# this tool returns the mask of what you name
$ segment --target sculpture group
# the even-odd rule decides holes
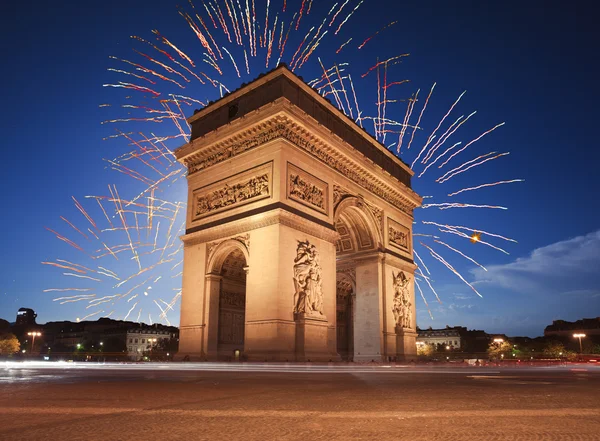
[[[397,327],[406,328],[411,328],[411,315],[412,303],[410,302],[409,279],[402,270],[397,275],[393,275],[394,294],[393,311],[395,322]]]
[[[315,246],[310,244],[308,240],[306,241],[298,241],[297,255],[294,261],[294,283],[295,287],[294,304],[294,313],[309,316],[323,316],[322,270],[320,265],[318,252]]]

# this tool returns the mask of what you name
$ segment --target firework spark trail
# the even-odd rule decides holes
[[[354,99],[356,111],[357,111],[357,118],[355,121],[356,123],[357,121],[362,129],[363,127],[361,115],[361,111],[360,111],[357,98],[353,82],[352,81],[351,75],[348,75],[348,77],[351,87]]]
[[[343,49],[346,46],[352,41],[352,38],[349,38],[346,42],[341,45],[336,51],[336,54],[339,54]]]
[[[482,296],[470,283],[466,281],[462,275],[449,263],[440,255],[437,253],[430,247],[422,242],[419,243],[429,250],[431,255],[437,260],[439,261],[458,277],[466,284],[480,297]]]
[[[141,52],[134,49],[134,53],[135,52],[149,60],[149,61],[158,65],[166,70],[167,72],[175,74],[181,77],[185,81],[189,83],[191,81],[178,71],[163,63],[162,63],[146,54]],[[165,81],[171,81],[179,87],[183,89],[186,88],[181,84],[175,80],[164,77]]]
[[[296,14],[294,14],[290,23],[285,37],[280,51],[279,59],[280,61],[283,57],[284,52],[289,38],[290,33],[293,27],[293,22],[296,16]]]
[[[438,208],[442,210],[454,208],[479,208],[498,209],[507,210],[508,208],[502,206],[486,205],[469,204],[463,203],[434,203],[430,204],[425,204],[421,207],[425,209],[434,207]]]
[[[434,242],[438,243],[445,246],[460,255],[467,259],[487,272],[487,269],[476,261],[470,257],[466,255],[460,251],[452,247],[446,243],[440,240],[434,240]]]
[[[145,77],[144,76],[135,74],[133,73],[118,69],[110,68],[108,68],[107,71],[123,74],[133,76],[133,77],[147,81],[152,84],[154,85],[157,83]],[[107,107],[110,105],[104,105],[100,107]]]
[[[68,276],[80,278],[94,281],[101,282],[101,279],[95,278],[90,276],[74,274],[75,273],[63,273],[63,275]]]
[[[428,164],[418,176],[420,178],[424,175],[429,168],[435,164],[440,159],[445,156],[445,154],[449,152],[455,148],[456,147],[462,144],[461,142],[457,142],[446,150],[433,161]]]
[[[153,32],[163,43],[164,44],[172,48],[182,59],[187,61],[192,67],[195,67],[195,65],[191,58],[189,57],[182,51],[176,46],[173,44],[166,38],[159,33],[158,30],[152,30],[152,34]]]
[[[73,225],[72,223],[62,216],[60,216],[60,220],[61,219],[67,223],[69,225],[76,231],[81,234],[84,238],[89,239],[87,235],[86,235]]]
[[[137,251],[134,246],[129,231],[123,212],[123,208],[115,185],[114,184],[112,189],[109,184],[109,190],[113,199],[115,206],[116,211],[120,218],[123,226],[125,230],[134,259],[138,264],[138,265],[141,270],[141,263]]]
[[[45,227],[46,229],[56,235],[57,238],[62,241],[68,244],[78,250],[85,253],[85,251],[78,245],[74,242],[67,238],[61,235],[55,231],[47,227]]]
[[[405,116],[399,136],[397,143],[397,151],[400,151],[403,141],[406,130],[409,126],[409,122],[415,105],[418,100],[418,95],[421,89],[418,89],[415,95],[409,100]]]
[[[332,91],[337,103],[338,107],[338,108],[343,109],[343,106],[338,94],[335,88],[334,88],[329,75],[324,66],[320,58],[318,58],[319,64],[320,64],[327,82]]]
[[[419,270],[425,281],[431,290],[434,294],[438,303],[442,304],[442,302],[438,294],[431,283],[429,277],[424,276],[424,274]]]
[[[370,74],[373,71],[377,69],[382,65],[387,64],[387,65],[391,65],[398,62],[401,58],[409,56],[411,54],[405,53],[407,54],[403,54],[389,58],[383,61],[379,61],[374,65],[368,69],[366,73],[362,74],[361,77],[364,78]]]
[[[294,66],[296,58],[299,54],[300,53],[302,48],[310,35],[315,28],[314,26],[309,29],[309,30],[299,45],[296,51],[292,57],[290,62],[290,66]]]
[[[428,303],[418,282],[417,278],[415,277],[414,281],[416,285],[421,297],[425,304],[431,320],[435,319],[434,318],[432,314]]]
[[[428,268],[424,262],[421,258],[416,251],[416,250],[413,249],[413,252],[419,261],[425,269],[427,272],[427,274],[431,275],[431,274]]]
[[[90,299],[95,297],[95,293],[91,295],[84,295],[65,297],[60,297],[52,299],[53,303],[54,302],[58,301],[60,305],[61,304],[72,303],[83,301],[87,301]]]
[[[338,15],[340,14],[343,9],[350,0],[346,0],[340,7],[336,13],[334,15],[330,23],[329,22],[329,26],[330,28],[333,24]],[[337,5],[337,3],[333,6]]]
[[[479,140],[488,134],[492,132],[506,123],[503,122],[499,124],[498,124],[492,128],[487,131],[483,133],[478,137],[471,141],[467,144],[461,149],[452,154],[446,161],[439,166],[439,168],[441,168],[445,165],[454,157],[459,154],[471,145]]]
[[[465,118],[462,114],[446,131],[429,150],[427,154],[421,162],[424,164],[428,162],[435,153],[445,142],[451,136],[464,124],[474,115],[478,112],[474,111]]]
[[[103,87],[124,88],[138,91],[151,93],[155,96],[159,96],[161,94],[149,88],[148,88],[130,83],[120,82],[117,83],[119,84],[103,84]]]
[[[154,302],[161,312],[160,317],[165,319],[166,320],[168,325],[171,326],[171,324],[166,315],[166,313],[165,311],[157,301],[157,300],[153,299]]]
[[[468,163],[465,163],[449,172],[448,172],[436,180],[435,182],[444,183],[453,177],[459,174],[463,173],[472,168],[476,167],[485,163],[510,154],[509,152],[505,152],[492,157],[488,157],[472,164],[465,168],[462,168]]]
[[[451,229],[445,230],[440,228],[439,231],[443,233],[453,234],[466,239],[471,240],[471,236],[470,236],[466,234],[461,231]],[[508,252],[501,248],[484,241],[480,239],[480,240],[477,241],[477,244],[482,244],[490,247],[507,255],[509,255],[509,253]]]
[[[438,131],[445,120],[449,115],[467,91],[464,91],[453,104],[441,120],[436,128],[430,135],[427,141],[411,165],[411,170],[420,158],[422,154],[427,151],[427,149],[434,138],[435,140],[437,129]]]
[[[358,47],[359,50],[363,48],[367,43],[380,33],[386,29],[398,23],[398,21],[393,21],[387,25],[376,32],[376,33],[369,37],[360,45]]]
[[[299,27],[301,19],[303,15],[304,7],[305,9],[306,0],[302,0],[301,7],[300,7],[298,19],[296,23],[295,30],[297,31]]]
[[[499,181],[492,183],[482,184],[477,186],[464,188],[458,191],[448,194],[448,196],[454,196],[463,192],[476,190],[487,187],[491,187],[499,185],[504,184],[519,182],[523,182],[526,180],[522,179],[515,179],[511,180]]]
[[[449,229],[454,230],[464,230],[469,231],[473,233],[480,233],[489,236],[497,238],[514,243],[518,243],[516,240],[500,235],[493,233],[488,232],[480,229],[475,229],[463,226],[452,225],[440,224],[435,222],[429,221],[422,221],[423,224],[428,225],[432,225],[437,227]],[[468,238],[470,236],[464,235]]]
[[[123,321],[127,321],[128,318],[131,313],[136,307],[138,305],[139,301],[135,303],[130,309],[123,319]]]
[[[361,0],[358,5],[354,8],[346,18],[342,21],[334,34],[335,35],[337,35],[340,31],[342,27],[358,9],[362,4],[363,4],[364,0]]]

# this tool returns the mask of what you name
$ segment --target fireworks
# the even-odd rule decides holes
[[[502,179],[449,189],[447,182],[506,156],[510,152],[492,152],[465,157],[476,148],[475,144],[504,124],[500,123],[470,140],[457,139],[476,112],[455,115],[467,91],[460,94],[435,123],[428,122],[427,111],[434,101],[435,82],[427,93],[412,89],[408,80],[400,77],[398,65],[410,55],[405,53],[372,60],[374,64],[363,73],[358,84],[351,79],[352,63],[332,57],[350,55],[351,49],[361,57],[367,56],[364,46],[377,50],[377,41],[400,27],[395,20],[374,32],[352,35],[350,22],[365,0],[345,0],[341,2],[266,0],[259,5],[253,0],[201,0],[201,7],[190,1],[187,10],[179,8],[182,24],[190,33],[189,41],[174,41],[155,29],[146,37],[132,36],[133,51],[128,55],[110,57],[109,81],[102,85],[108,89],[123,89],[134,95],[130,101],[99,105],[112,113],[101,124],[118,128],[116,133],[105,138],[127,144],[127,153],[106,161],[107,167],[132,181],[124,185],[109,185],[107,194],[74,198],[74,217],[61,217],[61,228],[47,229],[87,261],[86,266],[62,259],[42,262],[60,271],[73,287],[51,288],[45,291],[63,293],[54,301],[84,306],[85,318],[101,315],[124,319],[147,317],[169,322],[181,293],[182,245],[179,239],[185,228],[185,169],[175,160],[173,149],[189,141],[190,129],[186,119],[194,108],[202,107],[282,61],[291,68],[313,78],[308,83],[359,125],[369,130],[375,138],[410,164],[418,181],[429,170],[439,172],[431,180],[442,195],[423,205],[424,212],[455,209],[507,210],[502,206],[491,203],[444,200],[523,180]],[[500,252],[507,252],[490,241],[515,241],[480,229],[425,221],[415,224],[415,236],[423,239],[415,243],[424,253],[413,252],[418,268],[415,275],[416,287],[429,311],[425,290],[429,289],[439,302],[432,264],[445,267],[476,293],[481,295],[450,262],[454,257],[486,269],[459,245],[446,243],[450,240],[470,240],[472,246],[484,245]],[[365,91],[374,87],[377,93],[369,99]],[[462,163],[451,168],[448,164],[463,159]]]

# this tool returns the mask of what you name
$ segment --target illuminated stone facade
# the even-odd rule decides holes
[[[413,171],[286,68],[282,66],[197,112],[188,120],[192,128],[192,141],[176,151],[177,158],[188,168],[188,206],[184,258],[179,357],[194,360],[247,360],[314,361],[345,360],[364,361],[414,358],[416,351],[415,311],[412,248],[413,209],[421,204],[421,198],[409,188]]]

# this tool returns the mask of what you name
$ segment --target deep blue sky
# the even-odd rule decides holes
[[[433,322],[418,298],[418,325],[423,326],[460,325],[510,334],[539,335],[554,318],[573,319],[600,315],[600,232],[597,171],[600,154],[597,147],[599,34],[593,2],[564,3],[543,1],[467,2],[367,0],[336,38],[326,39],[316,53],[328,65],[348,61],[366,112],[374,114],[374,74],[362,83],[357,79],[379,58],[410,52],[411,56],[389,71],[397,79],[411,79],[406,89],[397,89],[399,99],[420,87],[425,93],[434,81],[438,82],[424,126],[428,134],[459,93],[468,90],[454,117],[478,109],[478,113],[455,140],[468,141],[502,120],[507,124],[480,142],[464,160],[489,151],[511,151],[511,155],[453,180],[451,190],[501,179],[523,178],[527,182],[489,189],[457,201],[508,205],[508,212],[468,210],[419,211],[416,218],[473,226],[515,238],[520,243],[505,245],[510,256],[474,247],[456,238],[447,239],[489,267],[486,274],[455,254],[444,254],[485,296],[480,299],[440,265],[429,259],[442,305],[435,304],[432,293],[425,291],[434,315]],[[83,226],[85,221],[72,206],[71,195],[83,202],[85,195],[107,193],[107,184],[117,184],[122,192],[137,190],[129,179],[106,168],[102,158],[113,158],[131,149],[122,141],[101,141],[115,129],[99,122],[126,114],[114,106],[126,102],[149,102],[140,92],[109,90],[101,84],[133,80],[105,71],[109,67],[124,69],[125,65],[109,60],[110,55],[142,62],[131,48],[157,54],[128,37],[135,34],[152,41],[151,29],[157,29],[200,61],[202,48],[177,11],[175,2],[126,0],[96,3],[93,7],[81,2],[16,2],[2,6],[2,84],[3,196],[0,316],[13,321],[17,309],[23,306],[35,308],[41,322],[82,317],[87,313],[83,303],[59,305],[42,289],[70,286],[58,272],[39,263],[60,257],[88,266],[87,258],[56,239],[44,225],[76,238],[58,216],[64,216]],[[233,88],[260,73],[260,61],[254,61],[252,76],[236,79],[229,64],[221,81]],[[442,195],[446,189],[432,183],[434,174],[413,185],[422,194]],[[356,45],[396,18],[399,22],[357,52]],[[212,90],[199,88],[176,92],[202,99],[217,97]],[[299,73],[307,80],[319,75],[315,57]],[[316,6],[302,24],[320,25],[324,13]],[[176,200],[185,199],[181,185],[162,194]],[[331,53],[352,35],[354,41],[336,58]],[[148,126],[121,125],[121,131],[149,131]],[[171,291],[177,284],[176,278],[159,289]],[[298,9],[300,1],[288,0],[290,10]],[[396,107],[396,116],[404,114],[404,107]],[[282,3],[272,0],[272,12]],[[102,103],[112,103],[112,108],[98,108]],[[114,306],[127,312],[128,304]],[[168,315],[177,324],[177,313]]]

